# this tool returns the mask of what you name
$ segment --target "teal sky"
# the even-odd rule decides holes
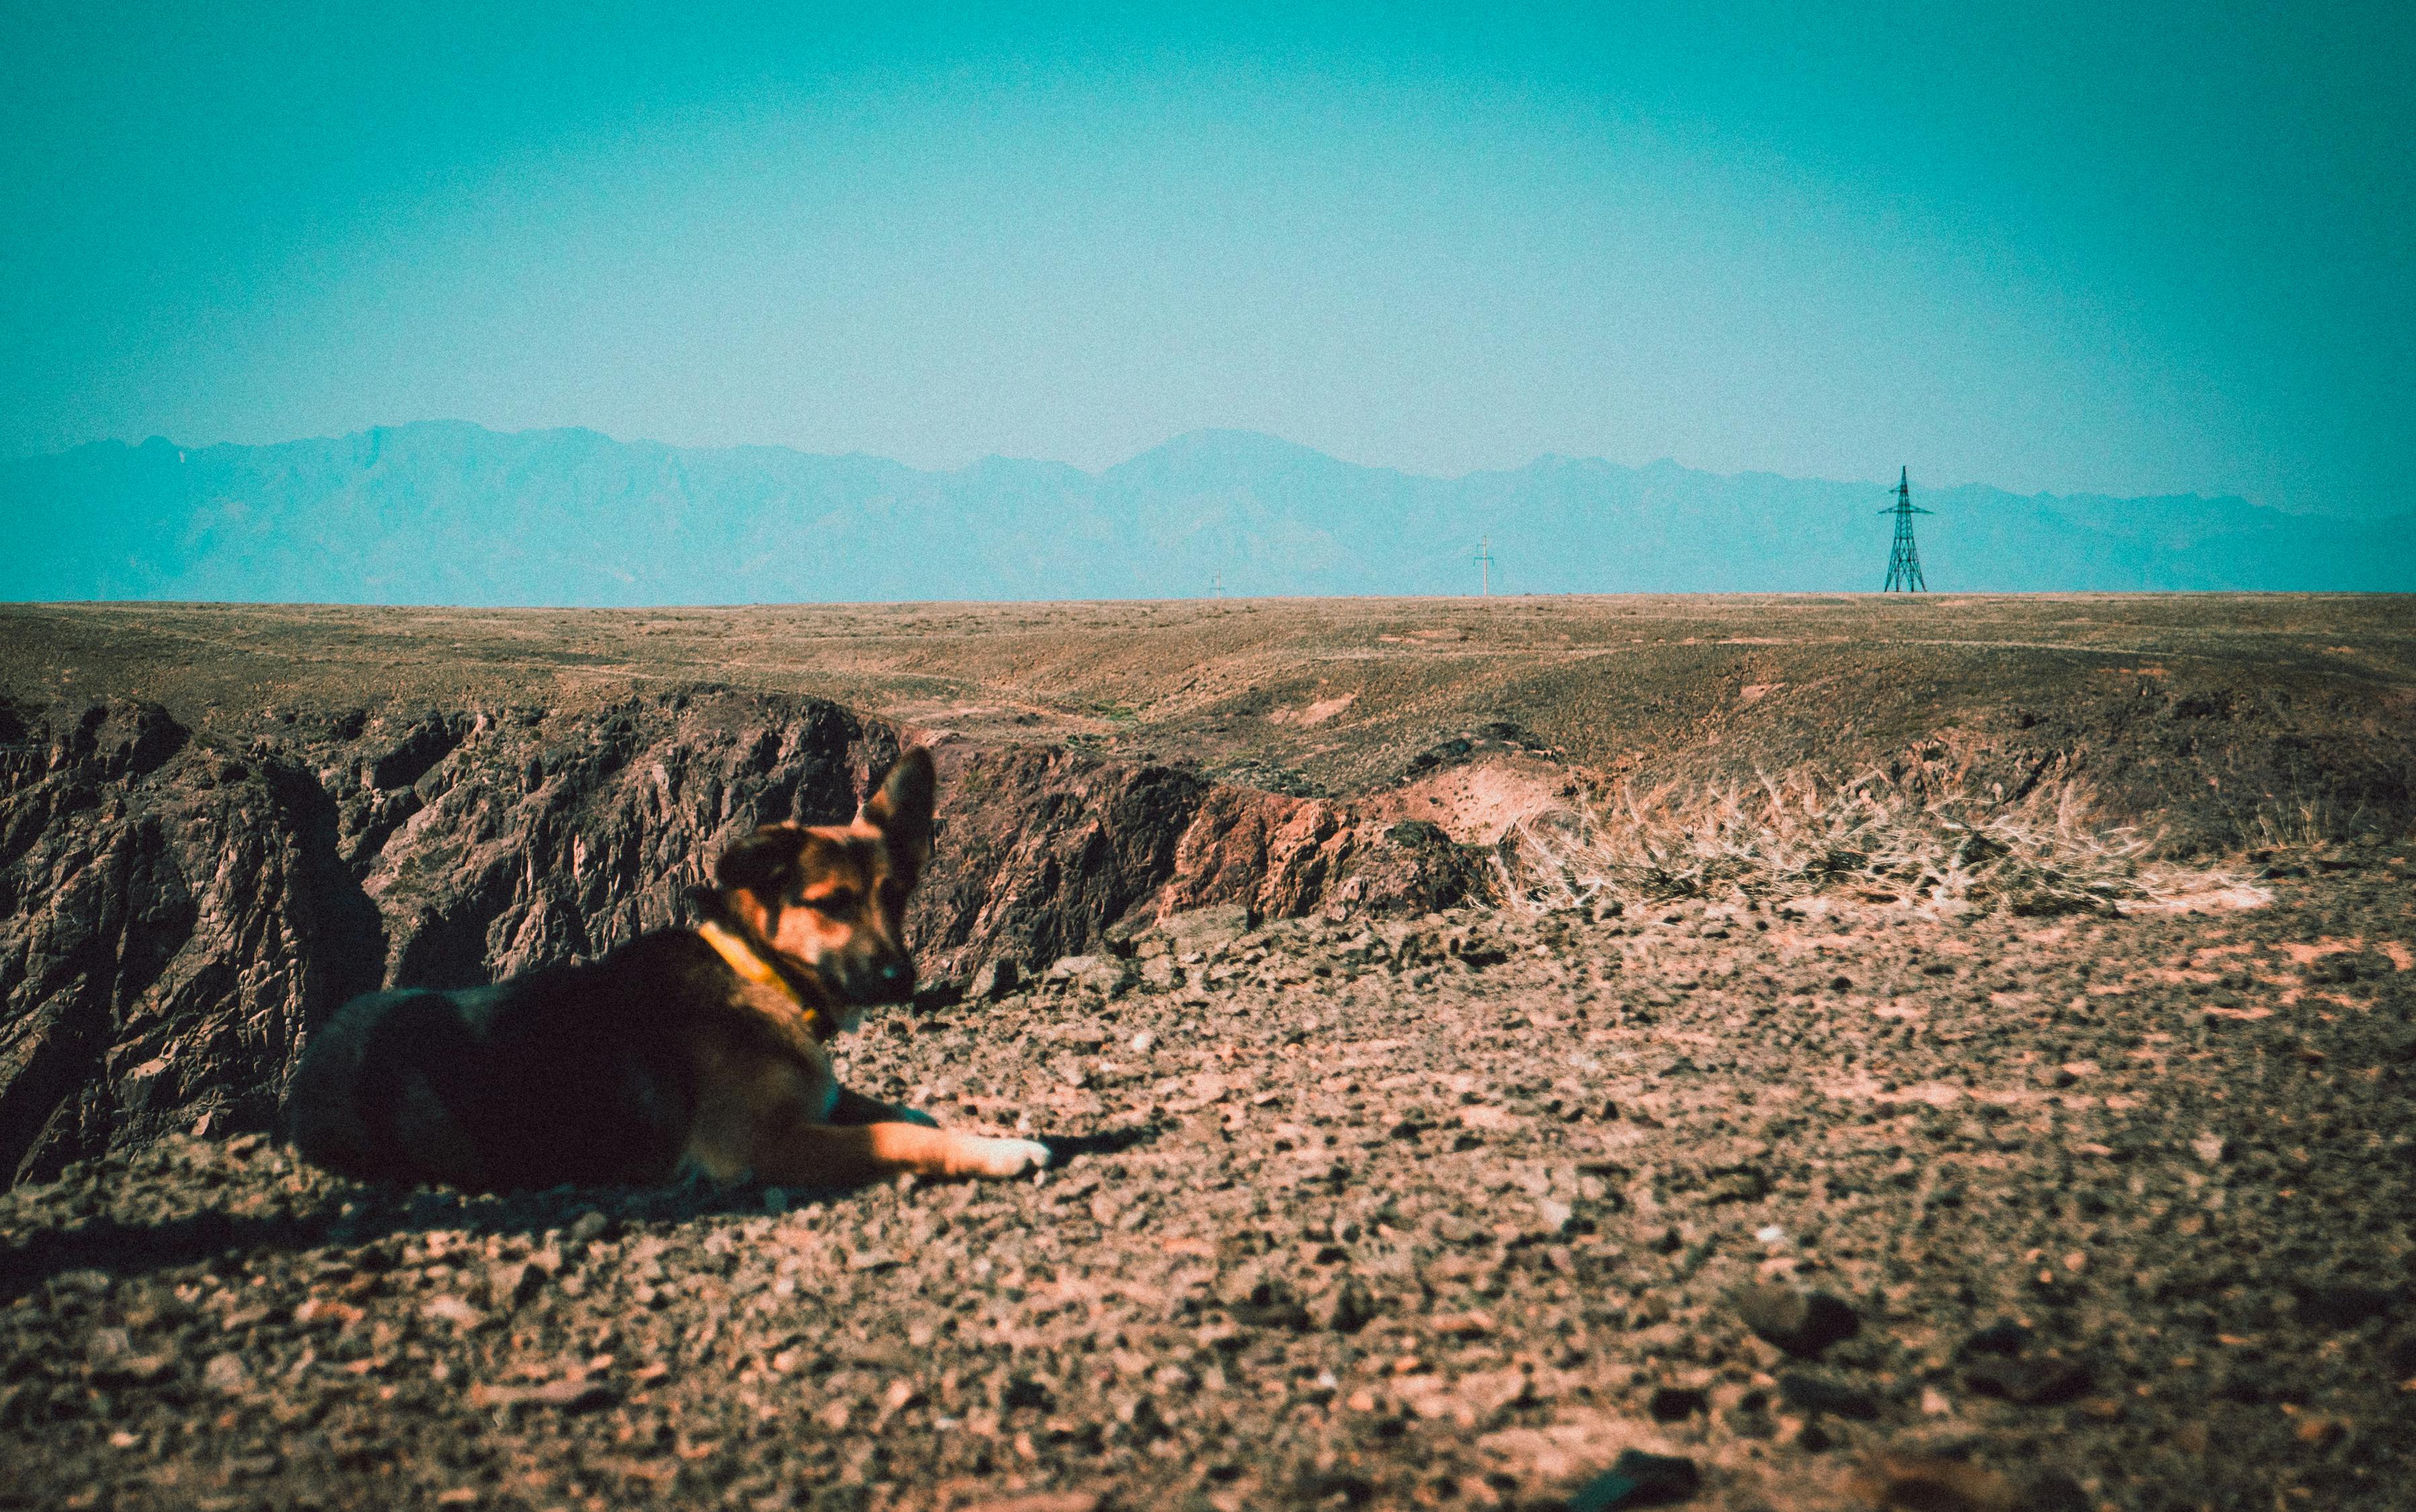
[[[1824,476],[2124,494],[2194,491],[2362,515],[2416,507],[2416,8],[2125,4],[1710,6],[1258,8],[876,8],[0,4],[0,452],[42,452],[104,437],[263,442],[443,416],[505,429],[569,425],[683,444],[772,443],[952,466],[992,452],[1101,466],[1199,426],[1261,429],[1360,462],[1446,475],[1559,453]]]

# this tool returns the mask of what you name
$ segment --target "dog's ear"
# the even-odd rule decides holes
[[[928,748],[916,746],[902,753],[861,808],[859,819],[882,832],[892,854],[905,868],[907,885],[911,886],[930,855],[935,783],[934,766]]]
[[[805,835],[801,827],[793,823],[762,826],[728,846],[716,864],[716,881],[724,893],[743,891],[752,894],[760,903],[767,906],[790,896],[802,881],[800,860]]]

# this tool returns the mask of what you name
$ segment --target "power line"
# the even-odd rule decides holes
[[[1911,515],[1934,513],[1910,505],[1907,469],[1900,468],[1900,478],[1894,504],[1879,512],[1895,515],[1896,519],[1884,592],[1926,592],[1915,544]]]

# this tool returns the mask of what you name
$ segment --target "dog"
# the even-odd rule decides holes
[[[832,1036],[856,1029],[867,1007],[911,1000],[915,972],[902,941],[903,909],[930,855],[935,779],[929,752],[915,747],[897,760],[848,825],[768,824],[735,841],[716,861],[715,885],[691,892],[700,923],[642,935],[592,961],[546,968],[486,987],[456,990],[398,989],[353,998],[309,1042],[288,1087],[284,1126],[300,1155],[319,1166],[355,1178],[493,1191],[580,1184],[664,1184],[687,1172],[805,1187],[851,1187],[894,1175],[1011,1178],[1049,1163],[1045,1144],[954,1131],[839,1087],[827,1047]]]

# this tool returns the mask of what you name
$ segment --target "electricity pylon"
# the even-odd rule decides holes
[[[1489,539],[1481,536],[1479,552],[1472,558],[1481,566],[1481,596],[1489,596],[1489,567],[1494,559],[1489,552]]]
[[[1901,467],[1895,503],[1879,512],[1895,515],[1896,519],[1884,592],[1926,592],[1915,544],[1911,516],[1934,512],[1910,505],[1907,471]]]

